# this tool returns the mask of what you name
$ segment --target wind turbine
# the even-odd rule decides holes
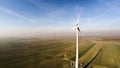
[[[78,68],[79,64],[78,58],[79,58],[78,45],[78,32],[80,32],[80,29],[78,25],[80,16],[80,15],[79,13],[76,24],[76,29],[75,27],[76,31],[76,61],[75,68]]]

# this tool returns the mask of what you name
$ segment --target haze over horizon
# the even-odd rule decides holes
[[[73,28],[74,27],[79,13],[82,11],[80,19],[79,25],[83,34],[87,35],[91,34],[90,35],[100,36],[105,35],[113,35],[117,36],[120,35],[120,7],[119,9],[120,4],[120,0],[0,0],[0,37],[20,37],[47,36],[54,36],[65,35],[65,36],[69,35],[73,35],[75,30],[71,28]]]

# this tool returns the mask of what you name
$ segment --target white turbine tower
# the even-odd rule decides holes
[[[78,57],[79,59],[78,47],[78,32],[80,32],[80,29],[78,25],[80,16],[80,15],[79,13],[76,24],[76,29],[75,27],[76,31],[76,61],[75,68],[78,68],[79,64]]]

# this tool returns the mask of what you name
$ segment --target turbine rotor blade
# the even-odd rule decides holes
[[[82,11],[82,9],[80,9],[80,14],[79,12],[78,17],[76,23],[77,25],[79,22]]]

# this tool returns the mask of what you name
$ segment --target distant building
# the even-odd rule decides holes
[[[68,60],[68,58],[66,54],[65,53],[63,58],[64,60]]]

